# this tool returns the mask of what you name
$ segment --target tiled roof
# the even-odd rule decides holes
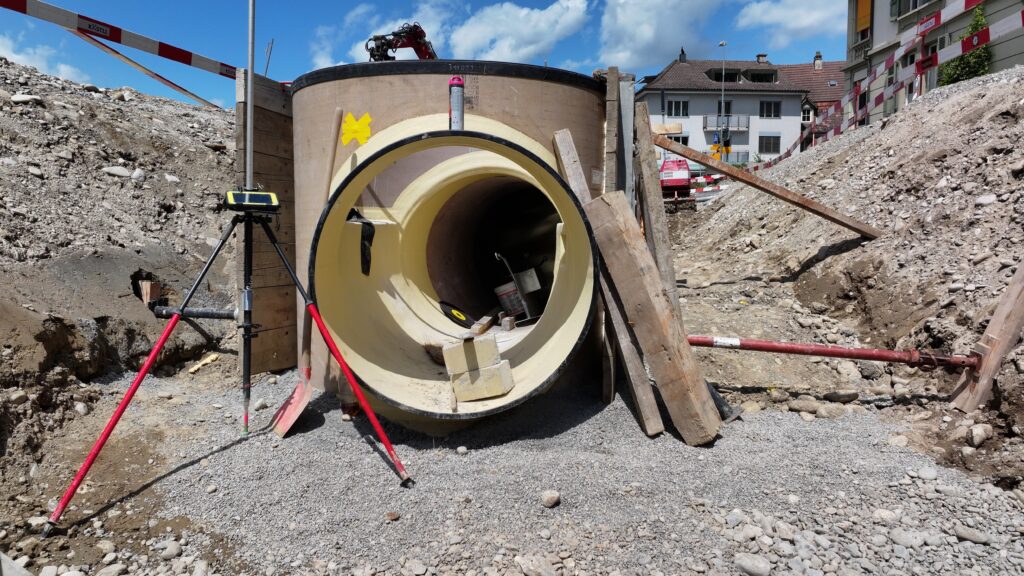
[[[843,69],[845,62],[841,61],[823,61],[821,70],[815,70],[813,63],[782,65],[778,66],[782,76],[808,92],[807,98],[814,104],[838,101],[842,99],[845,92],[844,74]],[[828,85],[830,80],[835,82],[835,86]]]
[[[723,64],[721,60],[690,60],[683,62],[675,60],[659,73],[654,80],[647,84],[641,91],[662,90],[717,91],[722,89],[722,83],[714,80],[708,76],[708,71],[721,70]],[[755,92],[782,92],[799,93],[807,91],[790,81],[780,71],[778,83],[760,83],[747,81],[739,82],[725,82],[726,92],[746,91]],[[781,67],[768,62],[760,63],[753,61],[735,61],[725,60],[726,70],[778,71]]]

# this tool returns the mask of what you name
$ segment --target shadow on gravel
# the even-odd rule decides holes
[[[114,507],[143,493],[165,479],[198,464],[205,459],[235,447],[254,438],[272,433],[272,431],[268,426],[244,436],[240,436],[235,440],[185,462],[166,472],[155,477],[129,492],[107,503],[88,516],[83,517],[68,525],[82,525],[102,516]],[[66,529],[61,529],[60,533],[66,533]]]
[[[510,410],[469,424],[464,428],[436,437],[410,430],[382,419],[381,423],[393,444],[399,444],[421,450],[433,449],[437,447],[439,439],[454,446],[463,445],[471,448],[484,448],[516,441],[554,437],[583,423],[603,410],[605,406],[599,397],[599,385],[600,375],[595,375],[596,380],[575,379],[571,382],[557,384],[547,393],[541,394]],[[365,415],[359,414],[354,420],[355,427],[359,434],[376,438],[374,431]],[[386,459],[386,454],[379,452]]]
[[[304,411],[289,430],[287,436],[289,437],[311,432],[323,426],[326,422],[326,414],[340,409],[339,401],[334,394],[322,394],[310,400]]]

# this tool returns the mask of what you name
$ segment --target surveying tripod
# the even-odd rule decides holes
[[[227,192],[224,206],[236,212],[198,276],[177,307],[158,307],[154,309],[158,316],[166,315],[170,319],[145,361],[42,530],[42,536],[46,538],[56,525],[112,433],[181,318],[203,318],[226,319],[235,318],[235,313],[215,310],[189,309],[188,305],[218,256],[239,224],[243,225],[243,288],[241,298],[241,380],[243,396],[243,436],[248,434],[249,407],[251,391],[251,341],[254,337],[252,277],[253,259],[253,225],[260,226],[284,266],[332,355],[340,366],[352,390],[391,460],[403,486],[410,486],[412,482],[350,368],[342,356],[324,322],[315,303],[310,299],[287,258],[269,224],[280,206],[275,193],[243,190]]]

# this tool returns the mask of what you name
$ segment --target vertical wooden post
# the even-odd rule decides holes
[[[671,255],[671,245],[661,188],[658,162],[652,139],[649,112],[647,102],[636,103],[634,122],[635,126],[642,191],[640,199],[644,207],[645,229],[663,285],[677,318],[682,319],[676,284],[676,277]]]
[[[604,175],[604,194],[620,189],[618,182],[619,128],[619,74],[618,67],[609,67],[607,72],[606,101],[606,129]]]

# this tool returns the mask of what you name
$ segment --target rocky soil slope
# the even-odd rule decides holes
[[[45,434],[86,410],[95,396],[79,384],[109,372],[137,366],[162,325],[138,299],[136,280],[150,277],[180,290],[198,270],[225,219],[217,213],[220,195],[233,184],[233,116],[229,111],[203,108],[139,94],[129,89],[107,90],[54,78],[0,58],[0,394],[0,477],[7,473],[9,458],[33,458]],[[232,333],[231,327],[216,323],[183,325],[167,348],[164,359],[170,363],[196,355]],[[229,251],[199,301],[224,306],[232,303]]]
[[[930,92],[898,114],[870,126],[859,128],[778,165],[764,176],[888,232],[883,237],[866,243],[847,230],[742,185],[701,212],[673,216],[680,278],[685,278],[688,319],[694,332],[723,331],[731,335],[884,347],[912,347],[967,354],[984,330],[1001,295],[1024,255],[1024,147],[1024,68],[1019,68]],[[845,387],[882,405],[896,405],[892,413],[917,418],[922,448],[951,463],[1003,477],[1008,488],[1016,485],[1024,471],[1024,453],[1018,437],[1024,418],[1024,348],[1013,350],[999,375],[999,396],[991,408],[966,416],[949,411],[944,400],[957,381],[957,373],[837,361],[815,361],[750,354],[703,353],[714,375],[734,386],[808,388],[820,395]],[[993,425],[998,438],[980,450],[965,445],[971,425]]]

